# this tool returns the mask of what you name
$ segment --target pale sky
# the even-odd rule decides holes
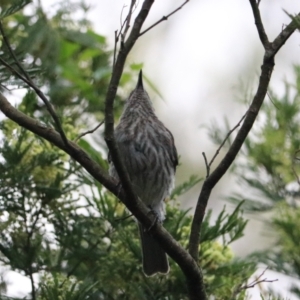
[[[186,179],[192,174],[204,175],[205,167],[201,153],[205,152],[208,157],[212,156],[216,148],[208,139],[206,130],[201,125],[208,125],[214,120],[222,124],[225,115],[229,118],[233,127],[245,112],[235,101],[240,94],[241,83],[255,87],[262,62],[263,49],[256,30],[249,0],[191,0],[183,9],[139,39],[127,62],[144,63],[144,72],[158,88],[164,97],[163,101],[150,90],[157,113],[174,135],[182,165],[178,171],[178,180]],[[123,5],[131,1],[87,0],[93,7],[89,15],[96,31],[108,37],[109,41],[113,43],[114,33],[120,26],[120,15]],[[262,17],[269,39],[273,40],[281,30],[290,20],[283,10],[293,14],[300,12],[300,0],[262,0],[260,6]],[[300,35],[296,32],[282,48],[276,58],[276,63],[270,86],[280,95],[283,87],[282,79],[293,79],[292,64],[300,64]],[[233,248],[238,254],[244,255],[252,251],[267,247],[264,243],[265,237],[261,236],[261,222],[256,220],[248,225],[246,237]],[[145,26],[147,27],[177,7],[185,1],[173,0],[156,0]],[[213,207],[217,214],[223,207],[222,198],[232,190],[235,180],[224,177],[210,199],[209,207]],[[9,291],[12,296],[21,291],[30,290],[29,282],[23,286],[18,283],[10,286]],[[191,206],[196,202],[199,187],[184,200],[184,206]],[[42,0],[43,6],[47,8],[57,1],[51,0]],[[256,291],[252,299],[259,299]],[[281,285],[287,284],[286,280],[282,279]],[[274,279],[274,273],[267,273]],[[276,289],[277,283],[270,286]]]

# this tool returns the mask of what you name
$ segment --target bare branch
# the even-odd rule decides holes
[[[255,25],[256,25],[259,36],[262,43],[266,51],[269,45],[269,41],[263,25],[261,18],[259,9],[259,5],[260,1],[256,2],[256,0],[250,0],[250,5],[251,5],[255,21]]]
[[[114,47],[113,58],[113,66],[112,70],[114,68],[116,59],[116,55],[118,40],[118,35],[117,31],[118,33],[117,29],[114,33],[115,33]]]
[[[265,273],[268,268],[266,268],[257,278],[250,283],[245,285],[238,286],[234,291],[232,294],[231,298],[234,299],[235,299],[238,294],[244,290],[248,289],[253,288],[257,285],[263,283],[270,283],[278,281],[278,279],[276,279],[270,280],[266,278],[262,279],[261,279],[262,277]]]
[[[16,70],[4,61],[4,60],[0,58],[1,63],[7,67],[13,74],[23,81],[34,90],[39,97],[44,103],[54,122],[56,128],[60,134],[66,146],[68,146],[68,142],[65,134],[62,127],[59,119],[53,107],[50,103],[47,98],[39,88],[34,84],[29,75],[22,66],[15,55],[13,49],[12,49],[4,31],[1,20],[0,22],[0,31],[3,37],[4,42],[20,71],[24,74],[25,78]]]
[[[267,93],[268,87],[273,70],[274,64],[274,58],[276,54],[285,42],[291,35],[295,31],[296,27],[293,20],[277,37],[274,42],[270,43],[265,51],[261,73],[257,90],[242,125],[237,134],[233,142],[224,157],[216,168],[204,182],[198,199],[192,224],[189,242],[189,252],[196,261],[198,261],[198,249],[200,241],[200,232],[206,208],[211,192],[214,187],[228,170],[240,150],[252,127]],[[249,0],[252,6],[255,4],[254,10],[255,18],[258,18],[256,8],[257,8],[255,0]],[[260,37],[266,46],[266,41],[263,35],[260,26]]]
[[[116,54],[117,44],[121,36],[121,47],[125,46],[124,45],[124,42],[128,31],[130,27],[131,18],[134,11],[136,7],[134,7],[137,3],[137,1],[136,0],[132,0],[131,3],[128,13],[124,21],[122,23],[122,17],[124,9],[127,6],[123,6],[122,9],[120,19],[120,27],[119,33],[117,29],[115,32],[114,52],[113,59],[113,67],[115,66]]]
[[[122,23],[122,17],[124,9],[127,6],[123,6],[122,9],[120,17],[120,27],[121,25],[119,32],[117,36],[117,40],[118,39],[122,36],[123,32],[123,30],[127,21],[127,17],[128,17],[127,15],[125,19]],[[121,40],[124,41],[124,39]]]
[[[130,24],[133,10],[136,0],[131,0],[131,2],[130,6],[129,11],[125,20],[125,26],[124,30],[122,34],[122,41],[124,42],[125,39],[128,31],[130,27]]]
[[[141,36],[159,24],[164,21],[168,20],[168,18],[184,7],[189,1],[190,0],[186,0],[182,5],[177,8],[169,14],[166,16],[164,16],[159,20],[143,31],[138,35]]]
[[[216,151],[208,166],[208,167],[210,171],[211,166],[215,159],[218,155],[221,149],[224,145],[230,136],[240,125],[246,116],[248,111],[242,116],[242,117],[238,123],[229,131],[221,144]]]
[[[202,151],[202,153],[204,160],[206,168],[206,178],[208,178],[210,173],[210,167],[208,163],[207,158],[204,151],[203,153]]]
[[[104,121],[101,121],[96,127],[81,134],[74,140],[75,143],[84,136],[88,134],[92,134],[93,133],[102,125],[103,125]]]

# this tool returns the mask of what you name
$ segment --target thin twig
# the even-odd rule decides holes
[[[208,165],[209,170],[211,166],[215,159],[218,155],[221,149],[224,145],[230,136],[240,125],[246,116],[248,112],[248,110],[242,117],[238,123],[229,131],[223,141],[218,148],[215,153]]]
[[[36,300],[36,293],[34,283],[33,272],[31,264],[29,268],[30,270],[29,269],[29,274],[31,285],[31,298],[32,300]]]
[[[113,59],[113,68],[111,69],[114,69],[116,59],[116,55],[118,40],[118,32],[116,29],[115,34],[114,46]]]
[[[264,283],[270,283],[278,281],[278,279],[269,280],[267,278],[260,280],[256,281],[251,284],[247,285],[241,287],[241,289],[247,289],[255,287],[257,284]]]
[[[299,160],[300,160],[300,157],[299,159],[296,155],[300,152],[300,149],[299,149],[295,151],[294,159]]]
[[[276,105],[269,92],[267,92],[267,95],[274,106],[278,111],[279,109],[280,108]]]
[[[15,75],[20,79],[26,83],[28,85],[31,83],[21,74],[10,65],[7,63],[0,57],[0,62],[7,68]]]
[[[123,15],[123,13],[124,9],[128,6],[124,4],[121,11],[120,16],[120,24],[121,28],[122,29],[126,21],[126,17],[123,23],[122,21]],[[121,31],[123,30],[119,30]]]
[[[131,214],[125,217],[120,218],[116,218],[114,221],[118,222],[123,221],[133,216],[133,214]]]
[[[58,131],[60,134],[66,146],[68,146],[68,141],[60,123],[59,118],[56,113],[53,107],[41,90],[34,84],[29,75],[18,60],[12,48],[11,47],[2,25],[2,22],[0,22],[0,31],[3,37],[4,42],[14,60],[16,64],[23,74],[24,74],[25,78],[16,70],[2,59],[0,57],[0,60],[7,68],[11,70],[11,72],[33,89],[39,97],[44,103],[53,120],[54,120],[55,126]]]
[[[264,275],[268,268],[268,266],[257,278],[250,283],[248,284],[237,287],[232,294],[232,299],[235,299],[238,294],[243,290],[244,290],[248,289],[253,288],[257,285],[261,283],[270,283],[278,281],[278,279],[276,279],[270,280],[266,278],[262,279],[261,279],[263,275]]]
[[[122,42],[124,43],[128,29],[130,28],[130,21],[133,13],[137,7],[138,3],[138,1],[134,0],[132,0],[130,8],[128,13],[126,17],[122,23],[122,17],[123,11],[126,6],[123,6],[121,13],[120,21],[121,27],[119,31],[118,38],[122,37]],[[124,30],[125,24],[128,28]]]
[[[190,0],[186,0],[185,2],[173,11],[166,16],[164,16],[159,20],[143,31],[139,34],[139,38],[141,36],[159,24],[164,21],[168,20],[168,18],[184,7],[189,1]]]
[[[122,34],[123,30],[123,29],[126,23],[127,19],[128,16],[127,15],[123,22],[122,21],[124,8],[128,6],[124,5],[123,5],[120,16],[120,25],[121,27],[119,31],[118,38],[118,40],[120,36],[121,38],[122,43],[125,40],[122,38],[123,32]]]
[[[126,25],[123,32],[122,37],[122,41],[124,41],[126,37],[128,31],[130,27],[130,23],[132,15],[134,5],[135,5],[136,0],[131,0],[131,2],[128,14],[127,15],[125,25],[126,23]]]
[[[202,154],[204,158],[206,169],[206,178],[209,177],[210,171],[210,167],[208,163],[207,158],[204,151],[203,153],[202,151]]]
[[[28,273],[30,279],[31,285],[31,292],[32,300],[35,300],[36,298],[36,293],[34,283],[32,263],[31,248],[31,238],[32,234],[30,233],[34,230],[33,226],[31,229],[33,230],[29,231],[28,224],[28,220],[25,207],[25,202],[24,193],[22,192],[22,206],[24,213],[24,217],[23,215],[24,220],[26,235],[27,233],[27,238],[26,242],[25,251],[29,258],[28,264],[28,268],[26,268],[26,272]]]
[[[79,135],[74,141],[76,143],[79,139],[88,134],[92,134],[93,133],[102,125],[103,125],[104,121],[102,121],[94,128]]]
[[[120,25],[121,27],[118,33],[118,30],[115,31],[114,52],[113,57],[113,68],[114,68],[116,60],[117,45],[120,38],[121,36],[121,49],[123,48],[125,39],[127,32],[130,27],[130,22],[133,10],[133,7],[136,2],[136,0],[132,0],[131,3],[129,11],[124,21],[122,23],[122,17],[125,6],[126,8],[125,4],[122,8],[120,16]],[[124,32],[123,33],[124,26],[125,28]],[[126,28],[125,26],[126,24]]]
[[[125,25],[127,20],[127,15],[124,21],[123,22],[122,24],[122,15],[124,7],[123,7],[121,12],[121,16],[120,21],[121,27],[117,36],[118,40],[120,38],[123,33],[123,29]]]

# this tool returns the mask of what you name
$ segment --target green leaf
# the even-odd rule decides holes
[[[143,63],[139,63],[139,64],[134,63],[130,65],[130,69],[134,71],[139,71],[143,69],[143,65],[145,65]]]

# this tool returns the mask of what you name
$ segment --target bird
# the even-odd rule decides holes
[[[178,156],[174,141],[173,135],[156,116],[153,106],[148,94],[144,88],[142,70],[140,70],[136,87],[130,94],[126,101],[119,123],[116,127],[114,133],[121,160],[125,168],[131,182],[134,191],[139,198],[155,215],[158,222],[162,223],[165,218],[165,199],[170,195],[174,185],[176,168],[178,164]],[[158,273],[167,274],[169,271],[169,264],[167,256],[165,252],[149,232],[149,228],[145,228],[142,224],[138,222],[142,249],[143,271],[146,276],[152,276]],[[112,162],[110,161],[109,173],[115,180],[119,181],[117,172]]]

